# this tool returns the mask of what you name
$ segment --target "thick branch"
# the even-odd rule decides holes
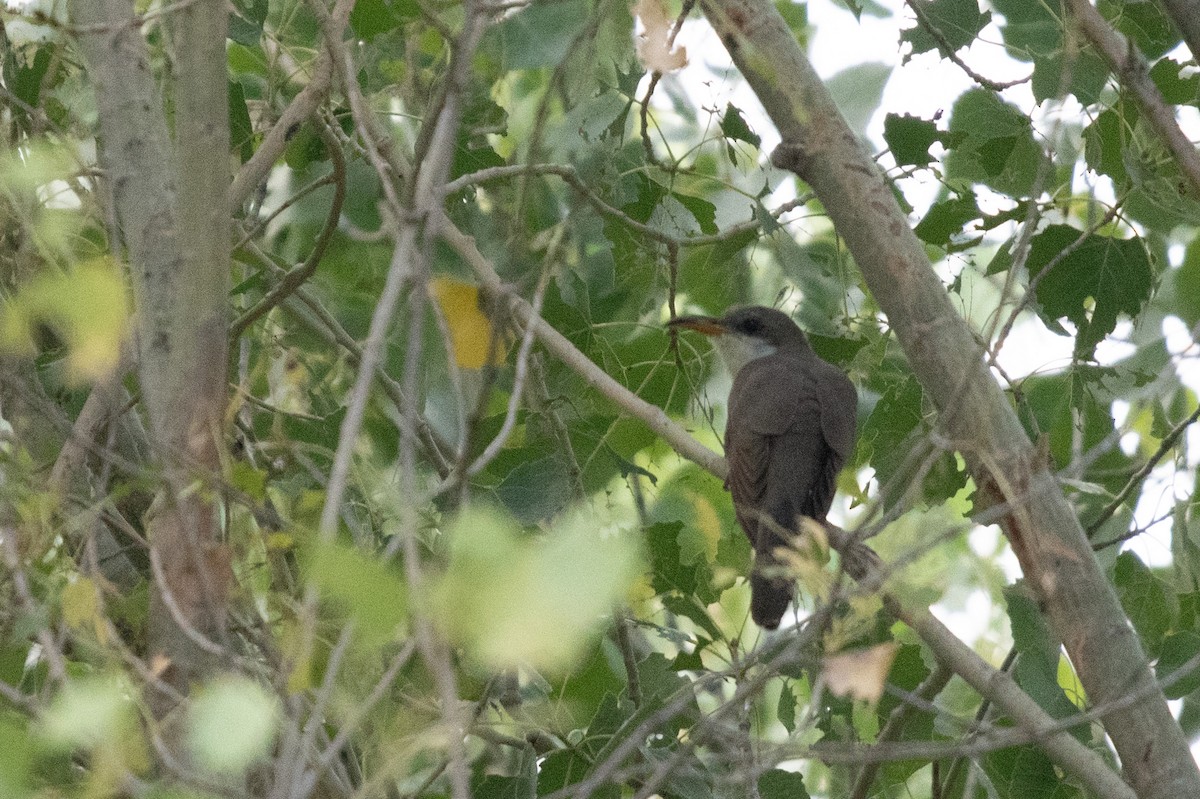
[[[1144,799],[1183,799],[1200,795],[1200,777],[1184,737],[1154,681],[1145,656],[1072,511],[1045,462],[1039,459],[1006,397],[983,365],[981,350],[964,320],[959,316],[869,152],[847,127],[832,99],[769,0],[706,0],[701,7],[779,130],[783,143],[774,160],[802,176],[821,200],[902,344],[913,370],[940,413],[941,423],[965,458],[982,493],[999,502],[1014,502],[1002,524],[1025,572],[1072,659],[1091,701],[1104,706],[1132,692],[1145,698],[1129,706],[1115,707],[1103,719],[1136,793]]]

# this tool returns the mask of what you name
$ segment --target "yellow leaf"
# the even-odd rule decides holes
[[[668,16],[663,0],[638,0],[635,9],[635,13],[641,21],[644,29],[637,40],[637,54],[642,63],[648,70],[665,73],[680,69],[688,63],[686,49],[682,47],[673,48],[669,38],[672,22]]]
[[[831,692],[838,696],[848,696],[874,703],[882,696],[887,676],[899,647],[896,643],[890,642],[863,649],[858,649],[825,656],[823,667],[823,677]]]
[[[128,325],[129,313],[125,284],[116,268],[106,261],[98,260],[80,265],[69,271],[48,270],[21,287],[5,309],[3,322],[0,326],[0,349],[24,353],[33,351],[33,330],[36,324],[45,324],[53,328],[67,345],[67,378],[74,382],[98,381],[109,374],[117,365]]]
[[[431,290],[447,321],[450,330],[452,347],[456,364],[462,368],[479,369],[488,363],[488,355],[492,355],[491,365],[497,365],[504,362],[507,356],[508,342],[503,332],[494,331],[493,322],[481,311],[479,291],[475,285],[445,277],[436,277],[431,282]],[[499,338],[493,345],[493,338],[497,334]]]

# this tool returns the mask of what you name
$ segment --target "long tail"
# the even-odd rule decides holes
[[[789,578],[771,577],[760,574],[757,568],[750,574],[751,596],[751,615],[755,623],[762,628],[770,630],[776,629],[794,597],[794,580]]]

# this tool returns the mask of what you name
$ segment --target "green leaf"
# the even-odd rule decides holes
[[[34,759],[34,748],[24,721],[14,714],[4,710],[0,715],[0,794],[11,799],[25,799],[30,795],[30,780]]]
[[[921,422],[922,390],[919,383],[911,377],[898,379],[889,384],[864,423],[861,434],[861,442],[871,448],[871,463],[882,486],[887,486],[905,461],[906,449],[902,444]]]
[[[990,5],[1003,16],[1000,27],[1009,55],[1019,60],[1030,61],[1038,57],[1047,56],[1059,50],[1062,45],[1062,22],[1055,13],[1056,6],[1024,0],[992,0]]]
[[[888,684],[894,686],[902,691],[913,692],[929,676],[930,672],[921,655],[921,646],[914,644],[902,644],[893,660],[887,679]],[[886,692],[877,704],[875,710],[881,722],[885,721],[892,711],[906,700]],[[932,732],[932,715],[913,708],[913,716],[924,716],[929,723],[929,731]],[[909,720],[910,727],[913,722]]]
[[[713,203],[705,199],[676,192],[671,192],[670,196],[680,202],[693,216],[700,228],[700,232],[705,235],[713,235],[717,233],[718,229],[715,223],[716,207]]]
[[[655,591],[661,594],[673,590],[687,596],[696,592],[701,579],[699,572],[707,570],[703,564],[684,561],[679,540],[684,531],[683,523],[679,522],[657,523],[644,529],[651,570],[651,584]]]
[[[258,45],[263,32],[263,28],[269,9],[269,0],[233,0],[234,11],[229,18],[229,38],[236,43],[249,47],[254,47]]]
[[[459,515],[450,528],[450,561],[446,572],[434,589],[433,598],[439,624],[474,657],[496,668],[526,665],[560,671],[575,662],[616,603],[623,597],[639,571],[637,548],[630,536],[611,529],[610,521],[579,510],[557,524],[543,537],[522,536],[512,519],[498,510],[475,506]]]
[[[848,68],[830,77],[825,84],[851,130],[861,135],[866,129],[868,123],[880,104],[883,91],[892,73],[892,66],[880,63],[863,63]]]
[[[802,775],[798,773],[776,769],[771,769],[761,774],[758,779],[757,784],[760,799],[809,799],[810,795],[804,783]]]
[[[1150,69],[1150,77],[1163,95],[1166,102],[1179,105],[1194,104],[1200,99],[1200,74],[1193,72],[1185,79],[1181,75],[1184,65],[1170,58],[1162,58]]]
[[[1058,642],[1053,636],[1035,601],[1022,586],[1017,585],[1004,590],[1015,648],[1019,654],[1014,673],[1015,681],[1048,713],[1058,720],[1078,714],[1078,709],[1069,699],[1058,681],[1060,654]],[[1071,728],[1071,732],[1082,742],[1087,742],[1089,732],[1086,723]]]
[[[777,717],[787,731],[792,734],[795,730],[795,725],[797,700],[790,683],[784,680],[777,705]]]
[[[240,676],[225,676],[217,679],[195,694],[188,710],[188,739],[190,752],[196,763],[210,771],[225,774],[239,774],[255,762],[264,760],[270,755],[275,736],[279,709],[275,698],[257,683]]]
[[[1160,4],[1143,0],[1098,0],[1097,7],[1102,15],[1112,23],[1115,28],[1136,43],[1138,49],[1149,59],[1156,59],[1172,49],[1181,41],[1180,33]]]
[[[1125,166],[1126,148],[1129,139],[1132,135],[1132,125],[1137,119],[1136,107],[1129,105],[1124,116],[1116,111],[1109,109],[1100,113],[1093,122],[1084,129],[1085,154],[1086,162],[1091,169],[1101,174],[1110,176],[1120,184],[1130,179]]]
[[[1091,359],[1097,344],[1114,330],[1120,314],[1136,317],[1150,296],[1153,274],[1145,246],[1139,238],[1121,239],[1090,234],[1083,243],[1063,258],[1042,276],[1035,292],[1042,316],[1050,321],[1065,317],[1076,325],[1076,354],[1083,359]],[[1066,248],[1080,238],[1081,231],[1066,225],[1052,225],[1034,237],[1027,265],[1031,275],[1037,275]]]
[[[1050,454],[1054,463],[1062,467],[1071,462],[1078,446],[1085,451],[1092,451],[1113,435],[1114,425],[1110,406],[1099,401],[1096,396],[1098,377],[1082,367],[1063,374],[1031,377],[1024,382],[1023,389],[1027,401],[1022,408],[1025,423],[1032,436],[1048,435]],[[1128,479],[1133,466],[1129,457],[1118,448],[1109,448],[1090,463],[1082,479],[1101,484],[1111,492],[1119,491]]]
[[[369,41],[380,34],[390,31],[419,16],[421,10],[413,0],[356,0],[350,15],[350,24],[356,36]]]
[[[39,107],[41,94],[48,69],[55,60],[56,44],[47,43],[36,47],[32,60],[28,63],[23,63],[15,54],[5,59],[5,78],[10,90],[15,97],[34,108]],[[12,111],[24,110],[17,106],[13,105]]]
[[[983,767],[1002,799],[1072,799],[1080,796],[1079,790],[1059,777],[1053,764],[1040,749],[1032,745],[1004,749],[989,753],[983,759]]]
[[[1171,680],[1170,684],[1164,686],[1164,693],[1168,699],[1180,699],[1200,689],[1200,665],[1193,664],[1185,673],[1179,670],[1200,653],[1200,633],[1190,630],[1185,630],[1166,637],[1155,668],[1158,681]]]
[[[990,12],[981,12],[977,0],[933,0],[921,3],[920,8],[927,23],[937,30],[944,41],[949,44],[951,52],[955,52],[971,43],[992,18]],[[945,48],[928,32],[925,24],[919,24],[915,27],[903,30],[900,41],[912,43],[912,55]]]
[[[914,230],[918,237],[928,243],[940,246],[948,244],[955,235],[965,233],[965,224],[981,217],[973,192],[963,196],[950,199],[934,204]]]
[[[949,132],[959,136],[958,143],[949,150],[945,160],[947,178],[963,184],[981,183],[1009,196],[1023,197],[1033,189],[1044,154],[1033,137],[1031,123],[1026,115],[991,91],[975,88],[961,95],[954,104],[949,124]]]
[[[1172,623],[1172,612],[1169,586],[1157,577],[1134,553],[1126,551],[1119,555],[1115,564],[1114,583],[1123,607],[1130,621],[1138,633],[1147,652],[1152,658],[1161,654],[1164,638]]]
[[[542,796],[567,787],[580,781],[591,767],[591,762],[577,751],[568,749],[552,752],[543,759],[539,767],[537,782],[537,795]]]
[[[560,458],[555,455],[535,458],[525,449],[523,461],[510,470],[495,490],[496,496],[521,524],[534,524],[554,516],[565,508],[570,499],[572,490]]]
[[[336,543],[317,543],[313,545],[308,557],[308,572],[324,598],[349,612],[358,624],[358,630],[366,645],[378,645],[393,639],[407,618],[406,586],[395,569],[389,565],[354,548]]]
[[[935,122],[908,115],[901,115],[890,113],[885,116],[883,136],[898,166],[914,165],[921,166],[931,163],[932,157],[928,150],[939,138],[939,133]]]
[[[719,122],[723,136],[732,141],[742,141],[756,148],[761,145],[761,137],[752,131],[744,118],[740,109],[729,102]],[[736,150],[731,143],[727,143],[730,160],[736,163]]]
[[[1163,288],[1159,294],[1169,312],[1178,315],[1190,329],[1200,323],[1200,238],[1196,238],[1187,246],[1181,266],[1167,272]]]
[[[228,94],[231,149],[239,154],[240,158],[244,162],[252,156],[254,151],[253,140],[254,134],[253,125],[250,118],[242,85],[236,81],[229,81]]]
[[[494,37],[501,52],[505,68],[509,70],[535,69],[559,64],[567,54],[574,40],[589,18],[588,4],[582,0],[564,0],[563,2],[531,4],[493,26],[488,35]]]

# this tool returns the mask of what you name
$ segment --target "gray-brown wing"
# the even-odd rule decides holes
[[[796,359],[771,356],[748,364],[738,373],[731,396],[726,441],[729,474],[728,483],[742,527],[757,549],[770,544],[758,535],[759,519],[764,513],[785,529],[794,529],[797,513],[822,518],[832,499],[832,482],[842,461],[826,442],[822,422],[822,393],[809,372]]]

